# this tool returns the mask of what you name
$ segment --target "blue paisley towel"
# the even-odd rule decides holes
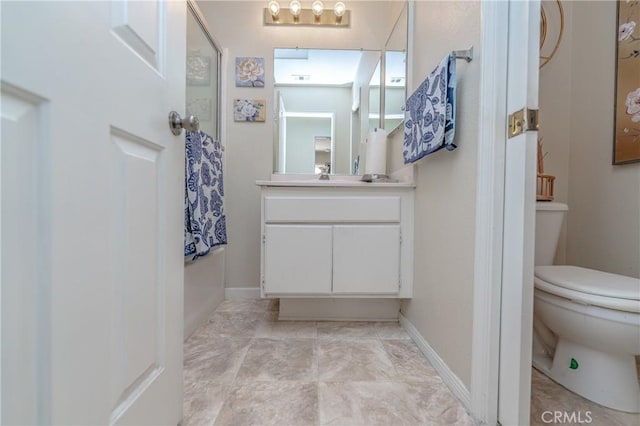
[[[223,203],[224,192],[223,184],[222,149],[221,143],[204,132],[192,132],[186,131],[186,155],[185,162],[186,176],[184,230],[185,243],[184,256],[194,256],[193,259],[206,255],[213,247],[227,243],[226,227]]]
[[[440,64],[435,68],[413,94],[407,99],[405,111],[404,145],[403,154],[405,164],[414,162],[425,156],[442,148],[452,150],[457,147],[453,142],[455,131],[455,105],[456,83],[456,67],[455,58],[450,54],[442,60]]]

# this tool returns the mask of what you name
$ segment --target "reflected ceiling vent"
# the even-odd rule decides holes
[[[390,83],[401,83],[405,81],[405,77],[391,77],[390,79]]]
[[[292,75],[292,79],[295,81],[309,81],[310,79],[310,75]]]

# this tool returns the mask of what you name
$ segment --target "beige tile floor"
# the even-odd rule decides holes
[[[185,343],[184,379],[185,393],[183,425],[406,425],[473,425],[472,421],[461,404],[451,393],[417,347],[397,323],[277,321],[277,300],[223,301],[206,325],[198,329]]]
[[[185,343],[184,378],[185,393],[183,425],[419,425],[472,425],[472,421],[403,329],[396,323],[277,321],[277,301],[262,300],[224,301],[205,325],[199,328]],[[588,424],[596,426],[640,426],[640,416],[608,409],[591,402],[565,389],[534,369],[532,375],[531,425],[548,425],[549,411],[565,412],[582,422],[565,422],[561,424]]]

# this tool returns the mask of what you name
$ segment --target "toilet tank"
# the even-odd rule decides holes
[[[569,207],[566,204],[554,202],[543,202],[537,201],[536,206],[535,257],[534,265],[552,265],[554,260],[561,229],[564,218]]]

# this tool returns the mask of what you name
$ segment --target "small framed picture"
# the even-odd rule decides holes
[[[236,57],[236,69],[235,73],[236,81],[236,87],[264,87],[265,83],[265,75],[264,58],[260,57]]]
[[[234,99],[234,108],[233,113],[235,122],[264,122],[266,114],[265,109],[266,103],[265,99]]]
[[[197,86],[210,86],[211,70],[211,58],[205,56],[192,54],[187,56],[187,60],[186,81],[188,85]]]

